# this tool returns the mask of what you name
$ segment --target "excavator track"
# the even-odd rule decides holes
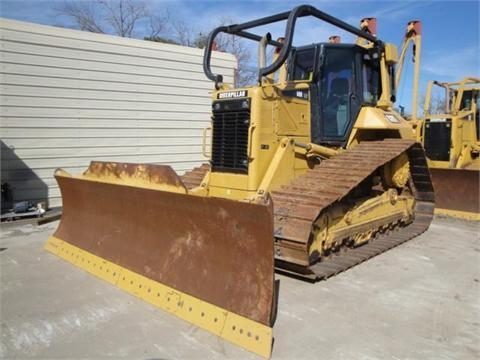
[[[275,263],[277,271],[287,273],[313,281],[326,279],[348,269],[419,235],[428,229],[433,217],[434,203],[434,193],[423,149],[420,144],[412,140],[388,139],[381,141],[364,142],[330,159],[326,160],[289,184],[272,193],[274,208],[274,228],[276,259]],[[284,250],[290,248],[306,248],[311,235],[312,225],[317,218],[331,206],[341,201],[354,191],[365,179],[373,174],[382,166],[404,152],[408,154],[411,176],[410,185],[415,201],[413,222],[403,227],[399,224],[391,231],[376,234],[375,238],[364,245],[357,247],[343,247],[341,251],[322,258],[314,264],[304,265],[279,258]]]

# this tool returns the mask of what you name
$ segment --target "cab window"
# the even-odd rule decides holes
[[[349,126],[349,99],[355,87],[355,66],[354,57],[350,49],[330,49],[325,55],[325,60],[323,68],[321,99],[324,129],[323,130],[324,136],[331,138],[342,138],[345,136]]]
[[[362,64],[362,74],[363,96],[363,102],[366,104],[376,104],[379,99],[381,94],[380,77],[380,71],[378,62],[371,61],[365,53],[364,57],[364,61]]]
[[[290,80],[296,81],[303,80],[312,80],[315,60],[315,48],[305,49],[296,51],[294,59],[294,63],[290,75]]]

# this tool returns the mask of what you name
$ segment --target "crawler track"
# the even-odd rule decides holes
[[[274,244],[276,252],[276,270],[281,273],[287,273],[312,281],[316,281],[328,278],[348,269],[415,237],[427,230],[433,218],[434,202],[433,189],[423,149],[420,144],[412,140],[386,139],[387,140],[365,142],[330,159],[325,161],[291,183],[272,193],[274,208]],[[295,264],[295,259],[278,256],[287,249],[306,249],[314,221],[332,205],[343,199],[380,167],[405,151],[408,155],[412,180],[410,184],[415,198],[415,217],[413,222],[404,227],[397,226],[392,232],[377,233],[376,238],[357,248],[348,248],[329,256],[314,264]],[[198,186],[209,169],[208,164],[204,164],[186,173],[181,177],[188,190]]]
[[[210,168],[208,164],[202,164],[202,165],[186,172],[185,174],[180,177],[182,181],[188,190],[190,190],[200,185],[203,178],[209,169]]]
[[[412,140],[388,139],[381,141],[363,142],[354,148],[323,162],[318,166],[279,190],[273,192],[276,260],[276,268],[281,272],[286,272],[315,281],[328,278],[371,258],[423,233],[427,230],[433,217],[434,203],[433,189],[422,146]],[[313,222],[332,205],[347,197],[365,179],[371,175],[380,167],[405,151],[408,154],[412,179],[410,184],[415,198],[415,217],[413,222],[404,227],[397,226],[394,231],[378,234],[375,239],[360,247],[343,249],[340,253],[331,255],[314,264],[301,264],[289,255],[289,250],[306,251],[311,232]]]

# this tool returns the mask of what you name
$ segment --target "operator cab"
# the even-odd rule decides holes
[[[468,90],[464,90],[462,94],[459,110],[473,111],[473,116],[472,121],[476,122],[475,126],[476,130],[476,138],[478,142],[480,139],[480,101],[479,90],[475,89]]]
[[[379,61],[374,58],[372,51],[353,44],[342,44],[323,43],[297,48],[291,52],[287,79],[291,82],[310,82],[311,118],[311,138],[313,143],[340,146],[345,146],[348,138],[361,107],[365,105],[375,105],[381,96],[380,70]]]

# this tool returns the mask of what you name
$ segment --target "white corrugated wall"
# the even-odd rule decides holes
[[[91,160],[170,164],[179,174],[206,161],[201,154],[202,130],[210,121],[210,93],[214,84],[204,76],[202,66],[203,50],[186,47],[77,31],[4,19],[0,19],[0,70],[1,180],[13,188],[13,201],[28,200],[40,201],[48,198],[50,206],[61,206],[60,193],[52,173],[59,166],[74,174],[84,171]],[[225,82],[232,83],[234,70],[237,65],[235,57],[229,54],[215,52],[211,58],[214,71],[224,74]]]

